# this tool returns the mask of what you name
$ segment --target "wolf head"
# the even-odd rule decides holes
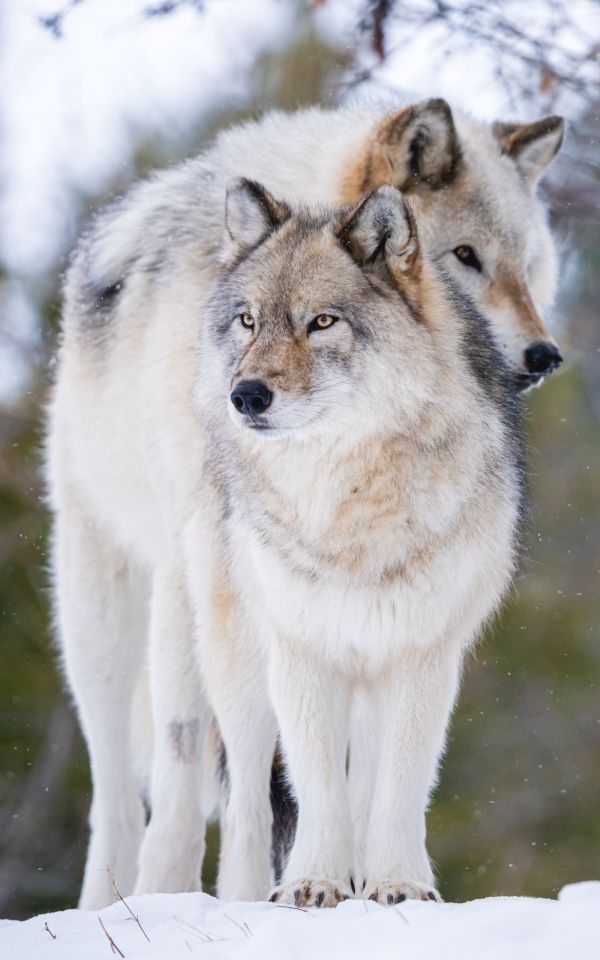
[[[464,348],[465,332],[457,313],[452,286],[422,254],[411,209],[399,190],[383,186],[350,208],[320,213],[291,209],[254,182],[239,180],[230,187],[227,194],[224,269],[209,307],[211,339],[221,368],[216,379],[227,386],[229,415],[239,428],[274,437],[306,430],[356,436],[364,429],[401,429],[438,395],[444,382],[454,391],[461,377],[454,362]],[[488,367],[496,370],[504,366],[497,352]]]
[[[426,252],[451,275],[491,321],[498,341],[515,372],[518,386],[524,389],[540,381],[563,361],[557,346],[545,325],[541,314],[553,299],[556,281],[556,256],[542,208],[534,193],[538,179],[560,147],[564,132],[563,119],[553,116],[528,124],[497,123],[491,126],[454,116],[445,100],[433,99],[408,106],[388,116],[375,130],[364,151],[345,179],[341,199],[351,201],[382,184],[391,184],[410,196],[419,210],[420,231]]]

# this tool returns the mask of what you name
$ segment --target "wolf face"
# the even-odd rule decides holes
[[[537,383],[563,362],[557,346],[540,315],[554,297],[556,268],[553,245],[535,190],[537,180],[562,143],[565,125],[560,117],[550,117],[525,125],[497,123],[489,126],[454,117],[446,102],[437,98],[406,107],[382,121],[343,184],[343,200],[350,200],[383,183],[390,183],[408,194],[422,213],[422,239],[428,252],[459,284],[491,321],[498,340],[517,375],[517,383],[522,389]]]
[[[293,212],[256,184],[243,179],[230,188],[227,196],[225,274],[213,302],[215,313],[214,335],[225,356],[230,416],[237,427],[273,437],[301,430],[322,431],[359,430],[377,415],[379,422],[397,422],[411,410],[410,398],[429,390],[437,377],[428,333],[421,316],[423,265],[412,212],[400,193],[384,186],[358,204],[333,213]],[[418,356],[418,368],[409,359]]]

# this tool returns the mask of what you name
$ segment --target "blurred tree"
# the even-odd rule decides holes
[[[597,586],[600,452],[597,440],[600,394],[597,312],[600,262],[598,85],[589,78],[598,61],[594,37],[585,37],[585,55],[559,52],[564,33],[557,27],[547,43],[510,22],[507,3],[380,1],[364,3],[359,26],[349,46],[324,43],[300,2],[296,30],[286,48],[256,61],[249,104],[206,117],[185,139],[140,141],[134,163],[100,196],[78,198],[80,228],[92,212],[149,169],[196,151],[215,130],[272,106],[295,107],[305,103],[329,101],[339,89],[365,81],[372,85],[404,36],[444,19],[459,41],[482,43],[499,62],[501,82],[527,88],[538,104],[566,88],[586,99],[548,188],[566,267],[559,311],[571,341],[566,370],[528,398],[531,493],[530,537],[513,599],[469,663],[464,690],[450,737],[448,757],[430,815],[431,851],[439,866],[443,893],[448,899],[512,893],[552,895],[563,883],[595,876],[600,858],[600,829],[596,812],[600,763],[598,710],[600,595]],[[22,916],[75,903],[86,846],[89,787],[87,758],[61,683],[51,642],[45,574],[47,523],[40,480],[43,421],[60,306],[55,278],[42,278],[27,291],[39,308],[39,339],[23,345],[32,371],[22,395],[0,412],[0,915]],[[44,23],[60,39],[69,10],[87,0],[71,0]],[[184,0],[147,6],[144,16],[169,16]],[[209,885],[214,878],[217,834],[213,827],[205,874]],[[571,16],[569,4],[555,0],[550,7],[561,17]],[[0,275],[0,292],[21,279]],[[315,0],[313,10],[333,1]],[[187,0],[201,12],[203,4]]]
[[[589,28],[593,12],[591,5],[561,0],[541,4],[528,14],[517,0],[502,0],[492,3],[481,0],[366,0],[358,24],[359,29],[374,55],[371,63],[361,68],[361,51],[358,46],[355,83],[378,77],[384,63],[402,51],[418,32],[435,29],[440,39],[439,57],[458,56],[475,45],[492,59],[497,83],[513,98],[528,101],[538,107],[541,99],[548,105],[567,89],[587,98],[597,93],[600,40]],[[318,5],[323,6],[332,0],[318,0]]]

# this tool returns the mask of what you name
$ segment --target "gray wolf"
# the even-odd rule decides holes
[[[438,898],[425,848],[425,811],[458,685],[463,656],[503,597],[515,568],[522,494],[518,407],[511,378],[483,321],[457,287],[421,250],[414,218],[400,192],[382,187],[358,203],[330,213],[310,214],[274,199],[256,184],[242,181],[230,190],[227,203],[225,269],[208,304],[199,345],[194,404],[203,427],[209,494],[188,531],[189,582],[198,624],[197,641],[204,685],[225,745],[229,782],[218,890],[227,900],[263,895],[268,882],[268,792],[271,762],[278,730],[298,809],[296,836],[281,880],[270,899],[291,904],[332,906],[357,890],[380,903],[396,903],[408,897]]]
[[[562,126],[556,119],[508,130],[476,124],[441,107],[438,101],[415,105],[408,124],[404,110],[392,114],[377,108],[271,114],[258,123],[227,131],[205,155],[139,185],[102,215],[82,239],[66,279],[63,329],[56,384],[49,418],[47,485],[54,517],[53,574],[57,625],[67,678],[73,692],[90,753],[94,798],[90,817],[91,834],[81,905],[100,907],[114,898],[106,867],[109,864],[122,893],[196,889],[204,844],[204,816],[215,800],[208,788],[214,751],[206,746],[211,711],[198,678],[196,638],[202,621],[191,598],[188,564],[184,560],[190,518],[207,511],[212,494],[203,488],[209,425],[199,422],[191,402],[196,381],[196,358],[207,298],[220,270],[226,181],[242,173],[261,181],[287,203],[323,204],[330,208],[359,192],[373,144],[386,144],[385,130],[394,130],[389,170],[400,171],[403,157],[394,155],[397,143],[409,146],[411,181],[402,185],[413,198],[423,247],[419,257],[447,273],[455,298],[466,296],[490,314],[494,336],[502,351],[488,354],[504,370],[503,355],[509,364],[511,378],[539,379],[540,372],[527,368],[526,352],[540,345],[552,352],[553,342],[543,327],[523,323],[523,283],[540,324],[538,311],[552,299],[556,269],[551,240],[533,184],[561,142]],[[152,763],[148,786],[153,818],[146,830],[135,769],[142,753]],[[486,322],[477,309],[465,330],[472,337],[475,356],[481,337],[489,339]],[[448,150],[439,146],[449,138],[456,148],[453,172],[434,176]],[[129,743],[132,726],[154,730],[152,742],[143,749]],[[150,686],[151,723],[139,722],[145,687]],[[511,249],[513,272],[522,283],[502,286]],[[263,875],[264,844],[259,836],[253,857]],[[300,392],[308,374],[300,364],[296,372]],[[240,886],[253,896],[265,881]],[[393,116],[403,116],[404,142]],[[452,217],[444,214],[442,198],[451,205]],[[432,391],[432,383],[422,378],[422,391]],[[497,303],[485,302],[494,290]]]

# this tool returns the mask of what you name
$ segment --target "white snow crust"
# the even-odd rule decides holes
[[[555,900],[514,897],[489,898],[460,904],[452,903],[406,902],[397,907],[383,907],[368,901],[350,900],[333,909],[303,910],[266,903],[224,903],[204,893],[133,897],[126,900],[148,938],[120,901],[98,913],[72,910],[38,916],[27,921],[0,921],[0,957],[4,960],[109,960],[119,956],[100,925],[99,916],[109,936],[127,960],[177,960],[194,957],[216,960],[280,960],[306,958],[313,960],[442,960],[600,960],[600,881],[567,885]]]

